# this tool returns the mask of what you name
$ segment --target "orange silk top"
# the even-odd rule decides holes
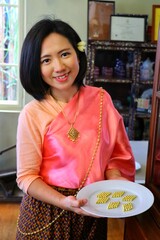
[[[72,122],[77,108],[78,114],[74,127],[79,131],[80,136],[76,142],[72,142],[67,135],[70,126],[60,108],[51,96],[47,95],[45,99],[41,101],[33,100],[24,107],[20,114],[19,119],[17,133],[17,183],[22,190],[26,193],[30,184],[37,178],[42,178],[47,184],[67,188],[78,188],[83,180],[90,164],[97,140],[100,108],[100,88],[86,86],[80,88],[79,103],[77,107],[78,92],[64,108],[65,114],[68,120]],[[105,180],[105,171],[108,169],[119,169],[124,177],[128,178],[129,180],[134,181],[135,171],[135,162],[123,122],[121,115],[115,109],[110,97],[107,92],[103,90],[104,92],[103,102],[102,127],[100,139],[100,143],[92,168],[85,184],[86,185],[96,181]]]

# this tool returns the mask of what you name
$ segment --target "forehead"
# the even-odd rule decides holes
[[[56,33],[52,33],[50,34],[43,40],[42,45],[42,52],[45,49],[49,49],[51,48],[56,50],[57,49],[62,48],[60,49],[67,48],[73,48],[72,45],[68,39],[64,36],[60,34]]]

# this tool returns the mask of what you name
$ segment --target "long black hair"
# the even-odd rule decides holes
[[[39,100],[43,100],[47,92],[50,87],[47,83],[45,83],[41,75],[40,62],[41,48],[43,40],[51,33],[57,33],[67,38],[75,50],[79,61],[79,72],[76,78],[74,83],[79,87],[83,85],[83,81],[86,73],[87,67],[87,60],[85,52],[79,51],[77,47],[77,43],[81,41],[80,37],[74,29],[67,23],[61,20],[57,19],[46,18],[41,20],[34,25],[30,30],[26,36],[24,40],[21,52],[20,65],[20,78],[22,85],[26,91],[36,99]]]

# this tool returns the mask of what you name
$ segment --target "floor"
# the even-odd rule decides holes
[[[19,204],[15,204],[1,203],[0,206],[0,240],[15,240],[16,230],[17,221],[17,217],[19,212]]]
[[[19,212],[19,204],[15,203],[9,204],[11,203],[0,203],[0,240],[15,240],[16,231],[17,219]],[[124,221],[123,219],[108,219],[108,239],[106,240],[123,240]]]
[[[123,235],[124,237],[124,219],[108,219],[108,236],[107,240],[122,240],[124,239]]]

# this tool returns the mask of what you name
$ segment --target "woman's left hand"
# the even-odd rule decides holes
[[[128,181],[128,179],[122,176],[119,170],[117,169],[108,169],[106,172],[106,179],[109,180],[124,180]]]

